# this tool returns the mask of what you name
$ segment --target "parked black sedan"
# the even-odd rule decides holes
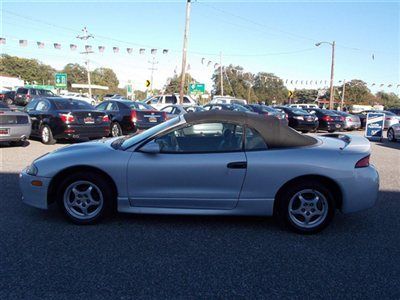
[[[141,102],[126,100],[106,100],[95,108],[107,114],[111,122],[111,134],[113,137],[123,135],[134,133],[138,130],[147,129],[165,121],[166,119],[166,112],[162,112],[158,111],[151,106]]]
[[[324,130],[329,132],[340,131],[344,129],[345,125],[345,117],[341,116],[334,111],[330,110],[323,109],[309,108],[304,108],[304,110],[318,117],[319,123],[318,129],[320,130]]]
[[[277,117],[280,121],[281,124],[288,125],[288,117],[286,113],[281,110],[278,110],[266,105],[260,104],[248,104],[244,105],[241,105],[256,113],[267,116],[273,116]]]
[[[245,107],[241,105],[237,104],[227,104],[220,103],[216,104],[208,104],[203,106],[204,109],[207,110],[224,110],[235,111],[248,112],[252,112],[252,111]]]
[[[46,97],[32,100],[24,109],[30,116],[32,124],[32,129],[31,136],[41,138],[42,143],[47,144],[52,144],[56,143],[57,139],[76,139],[87,138],[92,139],[101,138],[109,135],[110,126],[110,122],[107,115],[103,112],[99,112],[91,105],[84,101],[58,97]]]
[[[317,130],[319,123],[318,118],[315,116],[301,109],[297,108],[290,107],[284,106],[276,106],[275,109],[277,109],[281,110],[287,114],[288,118],[289,126],[295,129],[304,133]]]

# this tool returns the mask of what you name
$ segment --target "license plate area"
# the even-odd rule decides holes
[[[336,129],[337,128],[340,128],[342,126],[339,124],[335,124]]]
[[[94,118],[90,117],[86,117],[85,119],[84,117],[84,123],[87,124],[94,124]]]
[[[9,136],[10,134],[10,129],[8,128],[0,128],[0,136]]]
[[[157,122],[157,118],[155,117],[150,117],[148,118],[149,122],[153,122],[151,123]]]

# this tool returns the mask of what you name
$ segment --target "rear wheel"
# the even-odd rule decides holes
[[[112,123],[111,128],[111,136],[113,137],[117,137],[122,135],[122,130],[120,126],[117,122],[113,122],[115,123]]]
[[[394,142],[396,141],[394,130],[391,128],[390,128],[387,133],[387,137],[389,141]]]
[[[105,178],[98,174],[87,172],[83,172],[70,175],[61,183],[60,188],[57,193],[57,201],[59,206],[67,218],[77,224],[92,224],[101,220],[104,216],[113,211],[113,205],[115,201],[114,196]]]
[[[41,128],[41,139],[42,143],[48,145],[52,145],[56,143],[56,139],[54,139],[52,132],[49,126],[47,125],[43,125]]]
[[[310,234],[318,232],[325,228],[330,223],[334,216],[335,204],[332,194],[324,184],[318,181],[300,181],[287,187],[277,200],[278,201],[276,211],[277,217],[291,230],[298,233],[306,234]]]

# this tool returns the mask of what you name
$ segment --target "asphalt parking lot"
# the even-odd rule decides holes
[[[380,173],[380,196],[376,206],[366,211],[345,216],[338,213],[330,226],[320,234],[309,236],[301,236],[280,228],[272,218],[136,215],[118,215],[96,226],[77,226],[67,222],[54,206],[47,212],[23,205],[18,185],[18,172],[35,158],[64,145],[46,146],[37,141],[31,141],[28,147],[0,147],[0,237],[0,299],[30,298],[44,298],[71,299],[88,297],[100,299],[119,298],[185,298],[359,298],[400,299],[400,223],[398,215],[400,208],[400,143],[395,143],[384,142],[373,142],[371,160]]]

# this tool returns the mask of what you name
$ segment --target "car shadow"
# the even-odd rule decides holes
[[[23,142],[19,145],[16,145],[12,144],[9,142],[0,142],[0,148],[11,148],[28,147],[30,144],[31,143],[27,140]]]
[[[376,145],[383,147],[389,148],[396,149],[400,150],[400,141],[392,142],[391,142],[386,138],[385,138],[380,142],[375,142]]]

